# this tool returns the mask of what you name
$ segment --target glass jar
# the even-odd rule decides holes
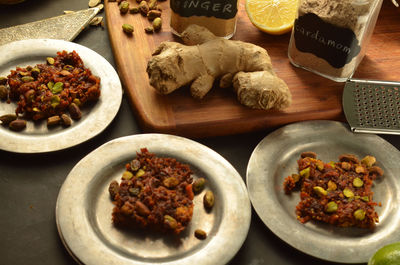
[[[299,0],[298,12],[291,35],[288,52],[289,59],[292,64],[333,80],[343,82],[352,76],[365,54],[367,46],[373,31],[383,0]]]
[[[208,29],[217,36],[227,38],[231,38],[234,34],[236,30],[236,26],[238,6],[238,1],[236,0],[170,0],[171,14],[171,22],[170,20],[171,30],[174,34],[179,36],[190,24],[195,24],[206,27]]]

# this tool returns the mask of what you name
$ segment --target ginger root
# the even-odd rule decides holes
[[[288,107],[291,103],[291,94],[285,82],[278,77],[273,70],[269,56],[266,50],[256,45],[240,41],[228,40],[217,37],[203,27],[191,24],[182,34],[183,43],[194,46],[189,46],[174,42],[162,42],[155,51],[147,66],[147,71],[151,85],[161,94],[168,94],[185,85],[191,84],[190,90],[193,97],[201,99],[207,94],[212,87],[215,80],[219,78],[219,85],[223,88],[233,86],[235,92],[240,103],[251,108],[260,109],[282,109]]]

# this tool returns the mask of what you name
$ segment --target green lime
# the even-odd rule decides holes
[[[370,259],[368,263],[368,265],[399,265],[400,263],[400,242],[396,242],[385,246],[379,249]]]

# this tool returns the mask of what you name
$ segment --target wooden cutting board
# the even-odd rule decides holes
[[[288,60],[287,53],[290,34],[279,36],[274,36],[261,32],[252,25],[248,18],[244,8],[245,1],[241,0],[239,8],[237,31],[233,39],[254,43],[267,49],[277,75],[286,82],[291,91],[293,99],[292,105],[283,111],[271,110],[267,111],[250,109],[238,103],[233,92],[229,89],[221,89],[215,86],[203,100],[192,99],[188,88],[182,88],[168,95],[159,95],[149,84],[146,68],[152,52],[162,41],[180,41],[170,33],[169,20],[170,16],[169,1],[160,2],[162,9],[163,29],[160,33],[149,35],[144,32],[144,28],[150,25],[149,21],[139,14],[129,14],[121,15],[117,3],[105,1],[106,16],[110,39],[119,75],[136,117],[144,132],[155,132],[168,133],[191,137],[203,137],[243,133],[305,120],[324,119],[345,121],[341,103],[344,83],[337,83],[301,69],[292,66]],[[379,80],[400,80],[400,11],[393,6],[390,1],[385,0],[373,35],[365,57],[358,69],[354,77]],[[121,27],[123,23],[129,23],[133,25],[135,30],[133,36],[129,37],[123,32]],[[129,0],[131,6],[137,6],[136,0]]]

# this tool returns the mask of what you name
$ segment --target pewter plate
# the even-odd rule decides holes
[[[90,69],[93,74],[101,78],[101,95],[99,100],[95,103],[82,109],[82,118],[78,121],[74,121],[71,127],[65,128],[61,126],[49,129],[44,121],[37,123],[31,121],[27,123],[27,128],[20,132],[11,131],[7,126],[0,126],[0,149],[18,153],[41,153],[59,150],[74,146],[92,138],[102,132],[111,122],[119,110],[122,98],[122,87],[118,76],[115,70],[107,60],[97,53],[90,49],[75,43],[61,40],[45,39],[29,39],[10,43],[0,46],[0,76],[7,76],[11,70],[18,66],[25,67],[29,65],[33,66],[38,63],[44,63],[47,57],[52,57],[56,56],[57,51],[65,50],[69,52],[75,50],[81,57],[86,67]],[[0,103],[0,115],[12,113],[15,113],[16,103],[8,104],[2,100]]]
[[[161,134],[139,134],[115,139],[99,147],[84,158],[75,166],[67,177],[60,191],[56,206],[56,220],[59,234],[67,249],[78,262],[87,265],[136,264],[148,264],[152,263],[177,265],[182,264],[225,264],[233,257],[240,248],[246,238],[250,224],[251,214],[250,202],[245,184],[238,172],[222,157],[212,150],[194,141],[176,136]],[[184,230],[180,236],[166,235],[160,235],[144,231],[133,231],[117,229],[112,223],[111,216],[113,206],[108,191],[108,185],[113,180],[120,181],[124,169],[124,165],[135,157],[137,151],[144,147],[161,157],[172,157],[181,162],[189,164],[193,172],[193,178],[204,177],[208,183],[206,187],[214,192],[216,199],[213,209],[209,212],[205,212],[202,200],[205,191],[195,196],[193,217],[189,226]],[[200,240],[194,237],[194,229],[202,229],[208,233],[206,240]]]
[[[254,208],[261,219],[270,230],[287,243],[297,249],[312,256],[329,261],[345,263],[362,263],[367,262],[371,255],[382,246],[392,242],[400,241],[400,187],[399,175],[400,171],[400,153],[395,147],[376,135],[362,134],[353,134],[345,123],[331,121],[310,121],[288,125],[277,130],[267,136],[257,145],[250,158],[247,170],[247,185],[250,199]],[[314,151],[322,161],[337,161],[339,155],[346,153],[352,153],[361,158],[368,154],[375,156],[379,165],[385,172],[384,176],[375,182],[373,189],[374,193],[374,201],[383,203],[381,207],[376,207],[380,220],[375,229],[371,231],[357,228],[340,228],[312,221],[302,224],[296,219],[295,208],[300,200],[300,192],[295,192],[291,195],[286,195],[283,191],[283,184],[284,178],[297,171],[297,161],[303,151]]]

